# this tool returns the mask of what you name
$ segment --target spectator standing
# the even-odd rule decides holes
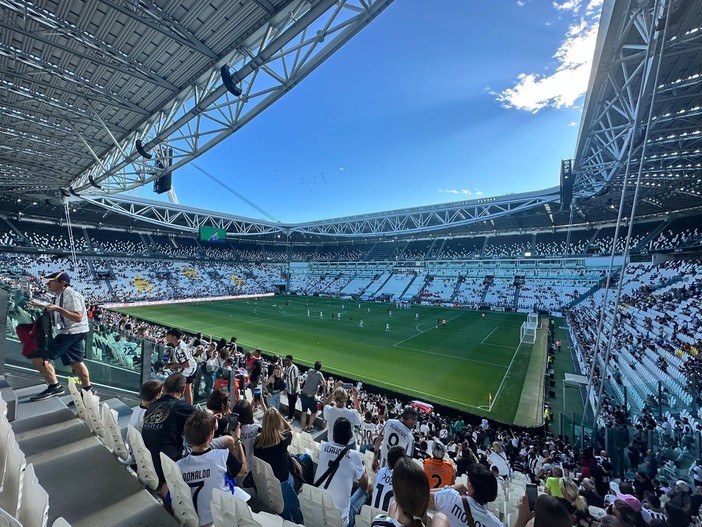
[[[286,387],[286,391],[288,407],[287,416],[287,421],[292,422],[295,416],[295,411],[299,389],[299,370],[293,362],[293,355],[286,355],[284,362],[284,369],[283,374]]]
[[[320,386],[325,387],[325,381],[321,372],[322,362],[316,361],[313,368],[308,370],[305,381],[300,391],[301,407],[301,414],[300,418],[301,424],[301,430],[308,431],[314,430],[314,424],[316,419],[318,402],[316,398]]]
[[[281,365],[276,363],[273,367],[271,373],[268,377],[265,383],[265,386],[269,394],[268,402],[268,406],[279,409],[281,393],[285,390],[285,382],[283,379],[283,371]]]
[[[179,369],[181,374],[185,377],[186,383],[184,393],[184,397],[187,402],[192,405],[193,401],[193,394],[192,385],[194,381],[197,367],[196,362],[189,348],[183,340],[183,333],[180,329],[172,328],[166,332],[166,343],[174,348],[170,356],[170,361],[166,368],[171,369]]]
[[[404,448],[408,456],[412,456],[414,452],[414,437],[413,433],[418,414],[414,408],[408,407],[403,410],[400,419],[391,419],[385,422],[375,442],[374,456],[372,469],[376,471],[385,464],[390,446],[400,446]]]
[[[82,388],[87,391],[91,390],[91,386],[88,369],[84,363],[85,353],[85,342],[89,329],[89,324],[84,297],[70,285],[70,276],[65,272],[61,271],[50,274],[45,278],[47,287],[55,296],[54,303],[45,305],[32,300],[31,305],[43,305],[44,309],[51,313],[52,324],[57,330],[57,334],[49,341],[45,356],[36,356],[31,359],[34,366],[43,377],[47,385],[45,390],[31,397],[30,400],[37,401],[63,394],[65,390],[58,381],[52,361],[60,357],[64,366],[70,365],[75,375],[81,380]]]
[[[336,386],[333,392],[329,394],[328,403],[324,406],[323,415],[328,427],[329,431],[333,430],[335,421],[342,417],[346,419],[351,423],[352,427],[360,427],[362,423],[360,412],[360,403],[357,389],[353,386],[352,391],[352,397],[355,408],[347,408],[348,395],[346,391],[342,386],[342,381],[337,381]],[[355,438],[353,434],[349,441],[356,449]]]

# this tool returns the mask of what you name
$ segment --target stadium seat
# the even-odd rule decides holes
[[[214,527],[231,527],[232,525],[243,527],[283,527],[283,519],[279,516],[263,512],[257,513],[253,513],[246,502],[236,497],[230,493],[217,489],[213,489],[212,502],[212,509],[213,523]]]
[[[277,514],[283,513],[284,505],[280,481],[275,476],[270,465],[266,462],[254,456],[252,459],[252,467],[251,469],[257,492],[257,498],[265,508]]]
[[[106,402],[101,404],[102,412],[103,424],[105,428],[105,444],[109,450],[125,464],[130,464],[134,461],[130,457],[129,451],[124,441],[115,416],[116,412],[109,407]]]
[[[101,416],[100,417],[99,397],[93,394],[92,390],[86,391],[81,389],[83,392],[83,400],[86,410],[87,419],[86,423],[93,433],[102,439],[105,437],[105,428]]]
[[[360,512],[356,517],[356,527],[370,527],[374,517],[380,514],[387,514],[387,511],[383,511],[382,509],[372,507],[368,505],[363,505]]]
[[[67,383],[69,392],[73,400],[76,411],[77,416],[88,425],[88,420],[87,411],[84,404],[83,399],[80,395],[79,390],[75,382],[74,383],[70,377]]]
[[[306,527],[343,527],[341,513],[334,504],[331,496],[327,491],[304,483],[298,496],[300,502],[300,506]]]
[[[40,485],[34,471],[34,467],[32,463],[28,463],[25,469],[22,489],[21,502],[17,518],[24,527],[46,527],[48,523],[49,496],[45,489]]]
[[[16,518],[19,507],[21,492],[22,477],[26,464],[25,456],[17,442],[12,437],[6,456],[5,468],[2,481],[2,490],[0,494],[0,508]]]
[[[23,527],[21,523],[4,510],[0,509],[0,527]]]
[[[71,527],[71,526],[63,517],[59,517],[53,522],[52,527]]]
[[[152,490],[156,490],[158,486],[158,477],[155,470],[152,457],[150,452],[145,445],[141,433],[132,426],[128,424],[128,438],[137,467],[137,478],[144,486]]]
[[[189,487],[183,479],[182,474],[176,462],[161,452],[160,457],[165,480],[169,490],[174,518],[184,527],[198,527],[199,523],[199,519],[192,500],[192,494]]]

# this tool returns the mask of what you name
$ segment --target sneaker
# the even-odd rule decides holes
[[[54,387],[49,387],[45,390],[40,393],[30,397],[30,401],[38,401],[50,398],[56,396],[64,394],[64,390],[63,386],[59,385]]]

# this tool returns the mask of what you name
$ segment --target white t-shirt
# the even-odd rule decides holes
[[[144,415],[147,409],[140,405],[134,408],[128,424],[132,426],[140,432],[141,432],[143,427]]]
[[[75,322],[65,317],[55,310],[52,315],[52,321],[53,325],[58,327],[58,334],[76,334],[87,333],[89,330],[89,324],[84,297],[71,286],[65,288],[63,292],[56,297],[54,304],[72,312],[79,312],[83,314],[80,322]]]
[[[507,477],[510,475],[510,468],[504,453],[500,454],[495,452],[493,452],[488,456],[488,460],[491,466],[495,465],[498,469],[500,476]]]
[[[399,419],[391,419],[386,422],[380,432],[383,437],[380,449],[379,462],[381,467],[385,465],[389,448],[393,446],[400,446],[405,448],[407,457],[413,457],[414,441],[413,430],[404,425]]]
[[[385,466],[379,470],[373,488],[373,493],[371,501],[372,507],[387,511],[388,511],[393,496],[392,477],[392,470]]]
[[[450,527],[466,527],[467,520],[461,496],[458,492],[452,488],[448,488],[434,493],[434,499],[436,510],[445,514],[449,518]],[[493,514],[484,507],[476,502],[472,497],[468,496],[467,498],[476,526],[487,527],[503,527],[502,522]]]
[[[363,421],[360,426],[360,445],[372,445],[375,437],[377,435],[378,429],[377,425],[371,422],[370,423]]]
[[[179,341],[173,352],[172,362],[180,364],[188,361],[188,366],[181,372],[183,376],[188,377],[192,376],[195,373],[197,365],[187,345],[183,342]]]
[[[255,440],[258,435],[261,428],[258,424],[254,423],[254,424],[241,425],[240,438],[245,452],[247,471],[251,473],[254,454],[254,446]]]
[[[328,427],[328,439],[332,441],[333,430],[334,424],[339,417],[344,417],[350,421],[352,427],[360,427],[362,422],[361,416],[357,410],[346,408],[339,408],[333,405],[324,405],[323,415]],[[349,444],[355,444],[355,438],[353,434]]]
[[[319,486],[329,492],[336,508],[340,510],[342,518],[342,525],[348,525],[351,493],[354,481],[362,477],[364,473],[364,469],[360,453],[356,450],[349,449],[341,461],[335,474]],[[330,442],[322,442],[319,457],[319,461],[315,475],[315,482],[326,472],[330,465],[339,455],[346,445]]]

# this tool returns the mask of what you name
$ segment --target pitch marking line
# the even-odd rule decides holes
[[[499,395],[512,366],[515,359],[521,346],[521,340],[517,347],[510,363],[503,377],[503,379],[490,405],[490,412],[492,408],[497,401]]]
[[[416,326],[417,334],[413,335],[402,340],[394,344],[393,343],[393,347],[399,347],[399,345],[409,340],[421,335],[426,332],[437,329],[437,326],[432,323],[426,322]],[[435,326],[428,329],[424,330],[420,330],[419,327],[427,324]],[[459,318],[463,315],[459,313],[459,315],[449,319],[447,319],[447,322],[450,322]]]
[[[485,344],[485,342],[499,327],[499,325],[495,327],[492,332],[489,333],[481,342],[481,344]]]
[[[499,364],[463,357],[445,354],[434,352],[403,346],[395,346],[400,349],[404,349],[419,352],[423,354],[428,354],[442,357],[452,359],[470,362],[474,362],[482,364],[494,366],[502,368],[507,368],[507,366],[503,364]]]

